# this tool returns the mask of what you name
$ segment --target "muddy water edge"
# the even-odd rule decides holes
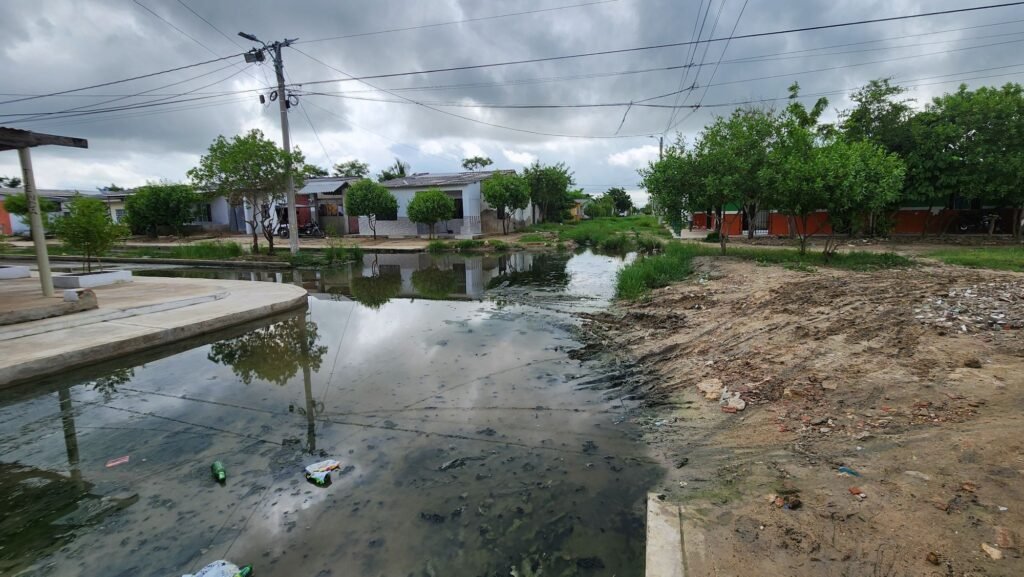
[[[409,272],[393,264],[383,299],[311,298],[308,310],[264,324],[54,380],[0,393],[0,573],[7,575],[182,575],[220,558],[255,564],[258,575],[639,575],[643,574],[645,493],[663,476],[630,420],[634,408],[621,390],[606,387],[625,377],[617,366],[570,358],[579,345],[577,313],[606,306],[621,259],[585,253],[508,261],[502,266],[424,257]],[[303,467],[326,458],[342,463],[328,487],[317,487],[303,479]],[[348,273],[347,287],[362,290],[352,279],[381,278],[379,261]],[[220,460],[229,472],[223,485],[212,480],[210,464]]]

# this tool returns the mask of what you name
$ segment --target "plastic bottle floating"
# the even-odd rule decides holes
[[[219,461],[215,461],[211,466],[211,471],[214,478],[217,482],[222,483],[226,482],[226,470],[223,464]]]
[[[252,564],[241,567],[224,560],[218,560],[204,567],[194,574],[187,574],[182,577],[251,577],[253,574],[253,568]]]
[[[321,486],[329,485],[331,481],[330,472],[340,469],[341,465],[338,461],[329,459],[315,463],[305,467],[305,478],[309,481]]]

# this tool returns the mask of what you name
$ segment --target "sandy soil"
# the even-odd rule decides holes
[[[1024,522],[1024,275],[941,266],[869,273],[822,270],[809,273],[726,260],[700,262],[695,280],[656,291],[647,302],[628,305],[588,318],[589,353],[617,356],[624,363],[637,363],[635,394],[649,401],[651,413],[640,419],[650,444],[671,470],[662,490],[670,500],[684,504],[688,517],[705,532],[704,558],[691,556],[688,574],[715,576],[1018,576],[1024,574],[1020,535]],[[859,477],[839,472],[845,466]]]

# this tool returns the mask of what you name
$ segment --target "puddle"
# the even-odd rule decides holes
[[[603,369],[568,359],[575,311],[605,305],[621,260],[586,253],[473,257],[414,255],[368,255],[362,266],[300,275],[192,269],[162,269],[161,275],[208,275],[301,283],[321,298],[311,298],[309,310],[205,344],[132,360],[90,376],[0,393],[0,510],[7,512],[0,523],[0,573],[7,575],[182,575],[219,558],[254,564],[258,575],[640,575],[643,570],[644,493],[661,475],[624,417],[629,406],[601,392],[579,388]],[[303,479],[302,467],[327,457],[341,462],[328,487],[317,487]],[[213,482],[209,465],[219,459],[229,474],[224,486]]]

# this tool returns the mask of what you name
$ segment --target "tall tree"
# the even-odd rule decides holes
[[[438,188],[433,188],[423,191],[417,192],[407,206],[408,217],[412,222],[429,225],[429,237],[433,238],[435,224],[440,221],[449,219],[454,216],[455,208],[454,200]]]
[[[684,138],[680,137],[675,144],[666,149],[663,157],[657,161],[650,162],[648,166],[638,171],[642,179],[641,186],[650,193],[651,202],[656,208],[657,214],[665,218],[672,227],[679,229],[682,225],[681,218],[684,211],[692,213],[705,210],[707,206],[701,204],[706,187],[704,170],[692,147],[688,147]]]
[[[284,386],[306,363],[313,372],[319,369],[327,347],[319,344],[318,326],[301,315],[277,323],[256,329],[240,337],[217,342],[211,346],[208,357],[210,361],[231,367],[233,373],[247,385],[257,379]]]
[[[411,169],[410,165],[398,158],[395,158],[395,162],[390,166],[382,170],[378,175],[378,181],[382,182],[393,179],[406,177]]]
[[[463,159],[462,164],[463,168],[470,171],[473,171],[485,168],[493,164],[493,162],[489,157],[481,156],[475,156]]]
[[[523,174],[530,188],[531,201],[539,207],[545,220],[561,222],[568,196],[569,187],[574,184],[573,174],[563,163],[547,166],[542,165],[536,160],[532,165],[523,170]],[[535,213],[532,220],[536,221]]]
[[[136,189],[134,193],[126,198],[125,203],[126,222],[136,234],[147,234],[155,237],[161,227],[172,228],[177,235],[182,233],[184,225],[195,220],[196,205],[201,201],[190,184],[165,183],[150,183]]]
[[[126,189],[115,184],[112,183],[108,185],[101,187],[97,187],[97,190],[101,192],[122,192],[126,190]]]
[[[510,172],[498,172],[482,182],[482,194],[486,202],[497,210],[502,217],[503,233],[508,234],[510,224],[516,211],[525,209],[530,203],[530,190],[528,184],[523,176]]]
[[[329,174],[327,170],[319,166],[310,164],[306,164],[302,167],[303,175],[307,178],[327,177]]]
[[[610,198],[614,206],[616,214],[620,214],[629,213],[633,208],[632,200],[626,191],[620,187],[612,187],[604,195]]]
[[[346,211],[351,215],[366,216],[374,239],[376,239],[376,225],[378,220],[393,220],[397,218],[398,203],[395,197],[382,185],[367,179],[362,179],[352,184],[346,192],[345,203]]]
[[[348,177],[367,178],[369,175],[369,165],[356,159],[351,160],[335,164],[333,168],[333,176],[340,177]]]
[[[252,249],[254,254],[259,252],[258,234],[261,230],[267,241],[269,253],[274,253],[274,238],[272,205],[283,200],[288,173],[291,169],[295,188],[300,188],[304,181],[304,157],[297,148],[291,153],[286,152],[264,136],[260,130],[254,129],[244,135],[236,135],[229,140],[223,136],[218,136],[201,159],[199,165],[189,170],[188,174],[194,186],[226,197],[233,206],[245,205],[249,209],[246,221],[252,232]]]
[[[765,188],[759,176],[767,161],[768,154],[776,133],[776,117],[772,110],[764,108],[739,108],[728,117],[718,117],[702,134],[699,150],[705,162],[709,164],[708,188],[722,205],[717,204],[713,206],[722,206],[727,203],[741,206],[746,214],[749,223],[753,223],[758,210],[763,204]],[[748,226],[748,238],[754,238],[754,226]]]

